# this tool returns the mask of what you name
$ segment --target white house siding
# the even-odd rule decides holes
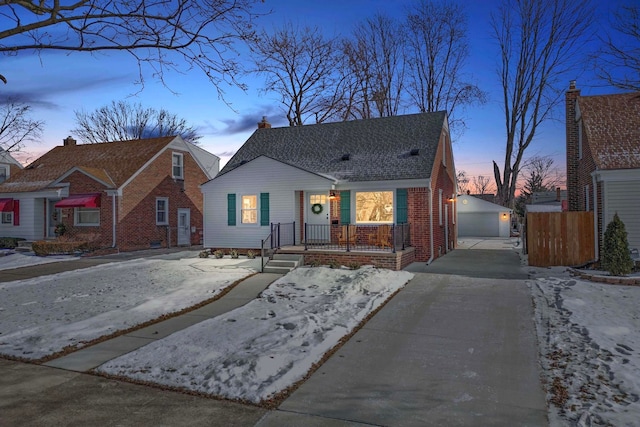
[[[625,225],[630,248],[636,248],[640,249],[640,181],[628,180],[630,181],[623,181],[605,182],[605,201],[603,235],[606,230],[606,227],[612,220],[616,212]]]
[[[260,193],[269,193],[270,223],[290,223],[299,221],[299,191],[323,191],[328,193],[333,181],[328,179],[282,163],[266,157],[260,157],[200,186],[204,196],[204,230],[203,245],[209,248],[259,248],[262,240],[269,235],[269,226],[251,225],[243,225],[240,221],[240,201],[242,195],[260,195]],[[227,225],[227,195],[231,193],[236,194],[236,226]]]
[[[42,198],[28,198],[20,199],[14,196],[14,200],[19,200],[19,225],[15,226],[11,224],[0,224],[0,237],[13,237],[22,238],[31,241],[44,239],[44,203]]]

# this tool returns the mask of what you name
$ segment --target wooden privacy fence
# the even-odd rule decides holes
[[[527,214],[526,223],[526,236],[529,265],[542,267],[555,266],[579,266],[593,260],[595,256],[594,237],[594,222],[593,212],[533,212]]]

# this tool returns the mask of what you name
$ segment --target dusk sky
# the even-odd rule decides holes
[[[79,110],[90,112],[115,100],[126,100],[159,109],[163,108],[185,119],[203,135],[200,146],[221,157],[223,165],[256,128],[263,115],[275,126],[286,126],[286,119],[279,107],[277,94],[261,94],[262,80],[251,76],[239,78],[250,86],[246,94],[234,87],[223,87],[230,107],[218,98],[216,90],[198,69],[186,74],[170,73],[165,76],[168,88],[154,80],[152,75],[145,76],[144,90],[133,83],[138,79],[137,63],[126,53],[95,54],[55,52],[31,53],[21,52],[18,56],[2,56],[1,72],[9,81],[0,87],[1,95],[14,95],[33,107],[32,118],[46,121],[42,142],[28,145],[18,157],[22,162],[30,162],[62,141],[76,125],[74,111]],[[454,145],[456,170],[466,170],[469,176],[483,175],[493,177],[492,160],[503,166],[505,131],[501,100],[501,91],[497,73],[499,62],[497,45],[490,35],[489,14],[499,2],[495,0],[460,0],[469,16],[468,33],[471,54],[467,73],[489,97],[487,104],[469,109],[466,114],[468,129]],[[303,25],[318,25],[329,35],[348,35],[356,23],[379,12],[401,17],[412,0],[335,0],[313,1],[287,0],[267,0],[257,7],[262,11],[272,10],[273,14],[259,19],[257,23],[269,29],[287,21]],[[526,155],[552,155],[558,168],[564,170],[564,110],[561,104],[555,122],[550,122],[541,129]],[[566,88],[574,78],[583,95],[592,95],[619,92],[596,81],[589,69],[580,69],[566,79]],[[599,32],[607,29],[611,10],[628,0],[613,0],[608,2],[598,1]],[[414,109],[402,113],[416,113]]]

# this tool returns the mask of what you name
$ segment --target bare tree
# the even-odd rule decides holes
[[[468,176],[467,175],[466,171],[460,169],[457,173],[456,177],[458,189],[458,194],[466,194],[469,187],[469,185],[470,181]]]
[[[34,142],[40,139],[44,126],[44,122],[31,119],[30,117],[31,109],[29,105],[10,99],[7,99],[0,103],[0,148],[5,151],[10,152],[18,152],[28,142]]]
[[[404,57],[404,37],[402,28],[397,22],[386,16],[379,14],[357,25],[353,33],[353,38],[343,41],[343,50],[349,69],[351,94],[349,117],[355,119],[391,116],[397,115],[401,104],[404,85],[405,62]]]
[[[512,205],[524,154],[532,142],[541,123],[548,119],[561,99],[562,89],[561,79],[580,57],[581,46],[592,19],[593,9],[589,2],[576,2],[572,0],[504,0],[496,13],[492,14],[491,23],[493,34],[499,46],[501,60],[499,74],[503,97],[506,131],[505,157],[502,173],[497,163],[493,162],[498,202],[506,206]]]
[[[522,171],[523,183],[521,194],[528,197],[535,192],[553,191],[559,185],[561,180],[555,167],[553,158],[549,156],[534,156],[523,163]]]
[[[148,65],[153,71],[154,75],[162,81],[165,71],[198,68],[202,70],[221,93],[220,84],[224,81],[240,84],[235,79],[239,65],[233,42],[253,37],[252,21],[256,16],[251,7],[260,0],[102,0],[62,1],[5,0],[0,3],[0,14],[3,24],[0,30],[0,53],[11,55],[24,51],[28,52],[50,50],[75,52],[124,51],[132,55],[138,63],[142,80],[142,65]]]
[[[491,178],[480,175],[473,178],[474,194],[478,194],[482,195],[487,194],[491,194],[493,191],[493,187],[491,183]]]
[[[464,73],[464,67],[469,55],[467,40],[467,19],[463,6],[445,1],[419,0],[409,12],[406,20],[407,34],[408,93],[414,105],[422,112],[448,111],[451,133],[460,134],[465,130],[465,121],[460,112],[464,107],[485,102],[487,96],[476,85],[468,81]]]
[[[109,105],[103,106],[90,113],[82,111],[75,111],[77,128],[72,130],[84,143],[94,143],[133,140],[155,137],[180,135],[185,141],[196,144],[201,137],[195,128],[188,125],[185,119],[180,118],[164,109],[145,108],[140,104],[132,104],[122,101],[114,101]]]
[[[301,126],[311,117],[317,124],[325,121],[333,112],[342,87],[335,73],[336,65],[340,60],[336,52],[336,41],[325,37],[317,27],[306,27],[301,29],[289,23],[269,34],[264,30],[251,46],[256,55],[254,72],[266,75],[266,85],[263,91],[277,93],[284,107],[290,126]]]
[[[614,31],[606,33],[600,38],[604,47],[595,55],[596,70],[599,77],[612,86],[625,90],[640,91],[640,5],[630,3],[619,8],[614,14],[610,27]]]

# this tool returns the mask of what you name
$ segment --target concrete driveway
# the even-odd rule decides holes
[[[313,426],[379,425],[390,426],[478,426],[485,425],[524,426],[548,426],[545,397],[541,384],[531,295],[523,279],[527,277],[521,269],[518,254],[510,249],[458,249],[428,265],[417,262],[406,269],[416,273],[415,278],[323,365],[275,411],[265,414],[258,426],[302,425]]]

